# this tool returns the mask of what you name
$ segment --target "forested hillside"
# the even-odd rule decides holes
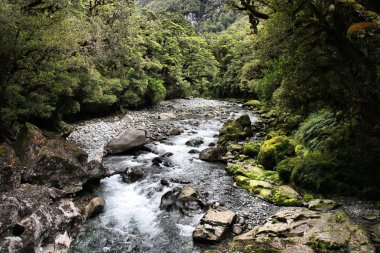
[[[318,192],[335,192],[358,193],[374,197],[378,196],[380,153],[380,76],[379,19],[380,5],[374,0],[351,0],[285,1],[279,0],[257,1],[246,0],[212,1],[149,1],[93,0],[72,1],[32,0],[22,1],[0,0],[0,102],[0,124],[5,133],[20,123],[27,121],[58,130],[64,126],[64,121],[87,117],[93,117],[151,105],[165,99],[194,96],[202,96],[219,98],[258,99],[262,110],[277,118],[271,125],[274,132],[270,136],[289,136],[298,148],[295,156],[282,161],[282,167],[290,167],[292,177],[284,178],[299,186]]]

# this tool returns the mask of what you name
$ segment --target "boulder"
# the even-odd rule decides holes
[[[104,212],[105,202],[104,198],[102,197],[98,197],[91,199],[91,200],[85,207],[83,211],[84,216],[86,220],[89,219],[90,219],[103,212]]]
[[[192,139],[186,142],[185,145],[192,147],[197,147],[204,143],[204,142],[202,138],[194,138],[196,139]]]
[[[295,149],[294,145],[290,142],[289,138],[285,136],[277,136],[265,141],[262,145],[257,158],[260,164],[264,166],[264,168],[269,170],[273,170],[278,163],[284,159],[295,155]]]
[[[195,212],[204,208],[204,204],[197,190],[189,186],[184,186],[181,188],[174,188],[173,190],[169,191],[162,196],[160,205],[160,209],[170,211],[175,210],[179,210],[182,214],[190,216]]]
[[[200,153],[200,151],[196,149],[191,149],[187,152],[190,154],[195,154]]]
[[[234,221],[236,216],[235,212],[229,210],[221,206],[217,207],[219,208],[213,209],[215,208],[210,208],[202,218],[196,227],[193,233],[193,240],[197,242],[204,242],[213,243],[218,242],[225,238],[231,230],[231,227]]]
[[[212,148],[208,148],[201,151],[199,155],[199,158],[204,161],[215,162],[223,161],[222,160],[223,155],[224,157],[225,151],[222,147],[210,147]]]
[[[144,130],[140,130],[131,128],[132,129],[128,129],[118,136],[110,141],[106,146],[105,149],[106,149],[108,154],[118,154],[127,153],[134,150],[138,149],[144,146],[147,142],[146,136],[146,132]]]
[[[326,199],[317,199],[310,201],[308,204],[308,208],[312,210],[323,211],[327,211],[332,210],[340,206],[339,205],[339,204],[332,200]]]
[[[250,119],[248,115],[243,115],[241,116],[235,120],[227,120],[224,124],[219,133],[218,141],[221,145],[225,145],[229,142],[235,142],[239,140],[243,140],[247,137],[251,136],[252,134],[251,127],[251,123]]]
[[[275,250],[283,252],[294,252],[291,250],[302,249],[295,252],[375,252],[375,248],[371,243],[367,234],[361,226],[354,224],[342,210],[338,210],[334,212],[324,213],[316,211],[307,210],[300,208],[294,208],[279,212],[273,216],[263,225],[259,226],[248,232],[238,236],[234,237],[234,240],[250,241],[259,243],[264,242],[269,243]]]
[[[22,172],[22,181],[27,183],[54,187],[63,190],[68,193],[74,193],[83,189],[83,185],[90,180],[103,177],[108,173],[107,169],[98,162],[87,163],[87,154],[82,150],[76,146],[64,140],[58,139],[47,139],[37,127],[27,123],[21,130],[14,145],[14,149],[24,168]]]
[[[183,133],[184,131],[183,129],[179,128],[173,128],[169,130],[167,134],[172,136],[175,135],[179,135]]]
[[[140,179],[144,178],[145,174],[143,169],[141,168],[131,168],[126,171],[128,172],[122,173],[121,174],[123,182],[129,183],[133,183],[140,180]]]
[[[160,114],[159,114],[158,118],[164,121],[169,121],[175,119],[176,117],[174,114],[170,113],[162,113]]]

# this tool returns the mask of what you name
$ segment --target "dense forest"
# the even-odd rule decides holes
[[[292,1],[272,0],[264,1],[236,0],[222,1],[212,0],[186,1],[80,0],[33,0],[21,1],[1,0],[0,9],[0,125],[5,137],[22,122],[32,122],[43,127],[58,130],[65,127],[65,121],[99,116],[154,104],[165,99],[190,97],[195,96],[252,100],[264,111],[276,117],[271,126],[274,131],[271,136],[287,136],[296,147],[296,154],[276,163],[276,169],[286,171],[284,180],[315,192],[337,192],[362,195],[375,198],[379,196],[380,168],[380,38],[379,3],[371,0],[296,0]]]

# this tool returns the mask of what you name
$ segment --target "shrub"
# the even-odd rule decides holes
[[[288,157],[293,156],[295,152],[294,150],[294,146],[286,136],[277,136],[265,141],[262,145],[260,151],[258,155],[258,162],[263,165],[265,169],[271,170],[282,160]]]

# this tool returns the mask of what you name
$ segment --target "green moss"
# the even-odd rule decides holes
[[[276,136],[264,142],[261,147],[260,151],[258,155],[258,162],[266,169],[270,170],[274,169],[277,164],[282,160],[295,154],[294,146],[286,136]]]
[[[250,100],[243,104],[243,107],[251,107],[255,109],[260,108],[262,105],[261,101],[257,100]]]
[[[234,142],[239,140],[243,140],[251,134],[251,123],[250,119],[248,115],[243,115],[241,116],[235,120],[229,120],[225,123],[220,131],[219,135],[219,139],[218,141],[221,145],[225,145],[229,142]]]
[[[260,146],[257,143],[253,142],[248,142],[243,145],[243,150],[242,148],[243,154],[244,154],[248,156],[249,157],[253,157],[251,158],[257,157],[258,154],[260,150]]]
[[[285,182],[289,182],[292,172],[296,166],[297,166],[300,161],[300,157],[294,157],[290,158],[287,158],[283,160],[276,166],[276,170],[278,173],[280,178]]]
[[[340,211],[336,213],[335,216],[335,221],[338,223],[342,223],[347,220],[347,216],[345,212],[341,211]]]

